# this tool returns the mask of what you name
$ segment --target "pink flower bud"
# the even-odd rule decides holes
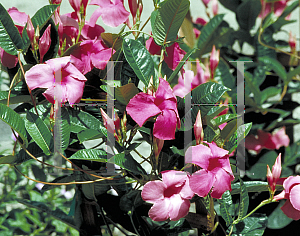
[[[292,34],[291,30],[289,33],[289,44],[291,48],[291,51],[294,52],[295,52],[296,48],[296,37],[293,35]]]
[[[158,159],[158,157],[162,149],[164,144],[164,140],[159,139],[155,137],[153,137],[153,144],[154,154],[157,161]]]
[[[217,68],[219,61],[220,54],[220,50],[217,50],[216,52],[215,44],[212,49],[211,55],[210,58],[210,65],[211,77],[214,78],[214,73],[216,68]]]
[[[200,109],[198,112],[194,126],[194,132],[196,140],[196,144],[199,145],[203,140],[204,136],[202,124],[201,115]]]
[[[213,0],[212,3],[212,8],[213,14],[214,16],[218,14],[218,0]]]
[[[137,11],[138,4],[137,0],[128,0],[128,4],[130,9],[131,15],[132,13],[133,18],[135,18]]]
[[[267,178],[270,188],[271,192],[274,193],[275,191],[276,186],[276,182],[279,180],[281,173],[281,152],[276,159],[275,163],[272,168],[272,172],[271,172],[269,167],[267,164]]]
[[[202,0],[202,1],[207,9],[208,6],[208,2],[209,4],[210,0]]]
[[[49,25],[44,32],[42,36],[39,41],[39,48],[40,58],[40,62],[43,62],[44,55],[47,53],[50,47],[51,43],[51,38],[50,33],[51,25]]]
[[[31,20],[29,16],[28,15],[26,30],[30,41],[33,49],[34,47],[33,45],[35,44],[34,40],[35,36],[35,30]]]
[[[109,132],[115,135],[116,139],[117,137],[116,129],[117,130],[121,129],[120,128],[120,120],[117,114],[118,113],[115,113],[115,117],[114,121],[106,114],[102,108],[100,108],[101,116],[102,114],[103,123],[106,128],[108,131]]]
[[[139,7],[138,5],[139,11],[140,16],[141,15],[143,8],[143,4],[141,0],[138,1]]]
[[[204,77],[205,81],[208,81],[210,78],[211,77],[210,72],[209,66],[207,63],[206,66],[204,73]]]

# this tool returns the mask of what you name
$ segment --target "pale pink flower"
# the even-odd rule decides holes
[[[186,96],[192,90],[201,84],[202,84],[208,81],[207,80],[204,75],[204,72],[201,66],[200,65],[198,58],[196,62],[197,73],[194,77],[194,72],[190,70],[186,70],[184,73],[184,76],[180,75],[178,79],[178,84],[174,86],[173,91],[175,95],[180,97],[182,98]]]
[[[42,36],[39,41],[39,50],[40,58],[40,62],[43,62],[44,55],[47,53],[50,47],[51,43],[51,37],[50,35],[51,25],[49,25],[44,32]]]
[[[270,188],[271,192],[275,193],[276,184],[280,177],[281,173],[281,152],[276,159],[275,163],[272,168],[272,173],[268,165],[267,166],[267,178]]]
[[[180,128],[180,120],[177,108],[177,100],[168,82],[159,77],[160,83],[154,97],[154,96],[141,92],[134,96],[129,102],[126,108],[127,113],[131,116],[134,121],[141,127],[149,118],[156,116],[156,121],[153,130],[153,134],[156,138],[164,140],[168,140],[175,139],[175,135],[176,127]]]
[[[201,113],[199,109],[194,126],[194,133],[196,141],[196,143],[197,145],[201,143],[203,140],[204,136],[202,124]]]
[[[70,191],[66,191],[65,189],[61,189],[61,193],[60,191],[61,195],[62,195],[68,200],[72,198],[73,196],[72,192]]]
[[[230,165],[228,151],[218,147],[217,145],[212,143],[205,142],[208,146],[201,144],[196,146],[192,146],[187,149],[185,156],[185,163],[191,163],[196,164],[202,168],[201,170],[197,171],[190,176],[190,186],[192,190],[200,197],[205,197],[211,190],[211,197],[220,199],[225,191],[230,190],[231,192],[231,182],[234,178]]]
[[[86,79],[82,73],[72,64],[70,62],[70,57],[63,57],[59,58],[51,59],[42,64],[38,64],[34,66],[29,70],[25,74],[25,79],[27,84],[31,90],[38,88],[45,88],[47,89],[43,94],[50,103],[54,104],[54,99],[56,95],[54,93],[54,87],[59,85],[55,78],[57,73],[62,73],[59,75],[61,78],[61,103],[69,102],[71,104],[78,103],[81,99]]]
[[[162,181],[157,180],[146,183],[142,191],[141,195],[144,201],[150,202],[154,204],[149,211],[149,216],[152,220],[157,221],[164,221],[170,218],[171,221],[176,221],[184,217],[188,214],[190,205],[190,200],[194,194],[189,186],[189,181],[188,174],[181,171],[170,170],[162,172]]]
[[[164,53],[164,60],[170,69],[174,70],[183,58],[186,53],[185,52],[185,51],[180,48],[178,43],[176,42],[171,45],[171,46],[166,48],[166,53]],[[146,47],[150,54],[155,55],[160,55],[161,53],[161,46],[157,45],[152,37],[150,37],[146,42]]]
[[[44,184],[40,183],[38,183],[34,186],[39,190],[41,190],[43,188]]]
[[[275,133],[271,134],[266,132],[262,130],[258,130],[256,136],[252,134],[250,134],[246,137],[245,142],[245,146],[248,150],[252,150],[257,152],[258,154],[263,148],[272,150],[274,149],[278,149],[282,146],[288,147],[290,141],[288,136],[286,135],[285,131],[285,127],[283,127]]]
[[[300,176],[291,176],[284,180],[283,184],[284,190],[279,194],[274,197],[275,200],[287,199],[285,203],[281,208],[285,215],[295,220],[299,220],[300,218]]]
[[[107,25],[112,27],[116,27],[125,22],[128,18],[130,14],[124,7],[123,2],[122,0],[91,0],[90,5],[97,5],[100,7],[99,8],[95,10],[90,19],[90,23],[91,25],[96,24],[97,20],[101,16],[103,22]]]
[[[212,8],[213,14],[214,16],[218,14],[218,0],[212,0]]]
[[[72,52],[71,57],[71,61],[77,68],[81,73],[85,74],[92,70],[93,67],[95,67],[102,70],[106,67],[107,63],[111,57],[111,55],[116,51],[111,49],[107,47],[103,42],[104,41],[96,40],[86,40],[80,43],[80,47]]]

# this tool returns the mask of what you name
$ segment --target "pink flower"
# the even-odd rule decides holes
[[[75,13],[77,16],[78,20],[81,20],[80,11],[81,6],[83,6],[83,12],[84,16],[85,16],[87,4],[88,4],[88,0],[69,0],[69,2],[72,7],[75,11]]]
[[[152,117],[157,116],[156,121],[154,125],[153,134],[156,138],[164,140],[168,140],[175,139],[175,135],[176,127],[180,128],[180,120],[177,109],[177,100],[168,82],[163,79],[159,78],[160,82],[159,86],[155,94],[155,97],[151,95],[142,92],[134,96],[129,102],[126,108],[127,113],[131,116],[134,121],[141,127],[146,121],[148,119]]]
[[[41,190],[43,188],[44,184],[40,183],[38,183],[34,186],[39,190]]]
[[[253,150],[257,152],[258,153],[263,149],[278,149],[282,146],[288,147],[289,143],[289,138],[285,133],[285,127],[283,127],[275,133],[271,134],[263,131],[264,130],[258,130],[257,133],[257,137],[252,134],[248,135],[245,140],[245,147],[249,150]]]
[[[82,96],[85,83],[86,79],[74,65],[70,63],[70,57],[60,57],[62,58],[57,58],[46,61],[45,64],[39,64],[34,66],[29,70],[25,74],[25,79],[27,84],[31,90],[38,88],[48,88],[43,94],[50,103],[54,104],[56,94],[54,94],[54,87],[58,85],[55,81],[56,73],[61,73],[61,89],[62,94],[60,94],[61,98],[61,103],[69,102],[71,104],[78,103]]]
[[[204,136],[202,124],[201,115],[200,109],[198,112],[194,126],[194,132],[197,146],[198,145],[203,141]]]
[[[146,183],[142,191],[141,195],[144,201],[150,202],[154,204],[149,211],[149,216],[152,220],[157,221],[163,221],[169,218],[173,221],[176,221],[184,217],[188,214],[190,205],[190,200],[194,194],[191,190],[189,186],[189,179],[186,173],[180,171],[171,170],[167,171],[162,171],[162,181],[157,180]]]
[[[170,69],[175,70],[175,69],[186,53],[185,52],[185,51],[180,48],[178,43],[176,42],[171,45],[171,46],[166,48],[166,52],[164,55],[164,60],[167,64]],[[160,55],[161,53],[161,47],[155,43],[153,38],[151,36],[146,42],[146,47],[150,54],[155,55]]]
[[[299,220],[300,218],[300,197],[299,199],[300,193],[300,176],[289,176],[283,183],[284,190],[279,194],[274,197],[275,200],[287,199],[285,203],[281,208],[285,215],[295,220]]]
[[[67,191],[64,189],[62,189],[60,193],[62,194],[60,195],[62,195],[68,200],[72,198],[73,196],[72,192],[71,191]]]
[[[65,50],[72,46],[78,36],[79,28],[78,22],[69,15],[67,14],[59,16],[58,16],[57,20],[61,22],[58,23],[60,23],[58,29],[59,36],[60,42],[61,47],[64,41],[65,43]]]
[[[95,24],[100,16],[101,16],[104,23],[105,24],[112,27],[116,27],[125,22],[128,18],[130,14],[129,12],[125,10],[122,0],[91,0],[90,5],[97,5],[101,7],[97,9],[96,9],[92,15],[90,19],[90,21],[91,25]]]
[[[112,49],[111,48],[107,48],[105,44],[102,41],[98,40],[86,40],[80,43],[80,48],[72,52],[71,57],[71,61],[77,68],[81,73],[85,74],[92,70],[93,67],[103,70],[111,57],[112,53]],[[114,49],[113,52],[115,52]]]
[[[50,35],[51,25],[49,25],[44,32],[42,36],[39,41],[39,50],[40,58],[40,62],[43,62],[44,55],[47,53],[50,47],[51,43],[51,39]]]
[[[185,155],[185,162],[195,164],[201,167],[202,169],[194,173],[190,178],[190,187],[197,195],[201,197],[205,197],[212,189],[211,197],[220,199],[226,190],[231,190],[231,182],[234,178],[230,165],[228,151],[221,148],[214,144],[205,142],[208,146],[208,147],[202,144],[195,146],[189,147]]]
[[[272,168],[272,172],[271,172],[269,167],[267,164],[267,178],[270,188],[271,192],[273,193],[275,192],[276,184],[280,177],[281,173],[281,152],[276,159],[275,163]]]
[[[214,78],[214,73],[219,63],[220,57],[220,50],[217,50],[217,52],[214,44],[213,46],[210,58],[210,65],[211,77]]]
[[[259,17],[263,18],[271,12],[272,10],[273,9],[274,13],[276,16],[280,16],[284,10],[287,5],[287,2],[290,0],[283,0],[277,1],[273,3],[269,2],[270,3],[265,3],[265,1],[261,0],[262,6],[262,11],[263,9],[263,4],[265,4],[264,12],[261,11]],[[274,4],[274,5],[272,8],[272,4]]]
[[[92,25],[91,26],[89,22],[85,22],[84,28],[83,26],[81,33],[81,36],[83,40],[93,40],[95,39],[100,40],[101,38],[101,33],[103,33],[105,31],[104,28],[97,24]]]
[[[178,84],[174,86],[173,91],[175,95],[180,97],[182,98],[186,96],[191,90],[195,88],[199,85],[204,83],[208,81],[207,80],[204,75],[204,72],[201,66],[200,65],[198,58],[197,61],[197,73],[194,77],[194,75],[193,71],[189,70],[187,70],[183,73],[185,73],[184,79],[182,75],[179,76],[178,80]]]
[[[9,68],[9,69],[13,68],[17,65],[18,61],[18,57],[14,55],[12,55],[6,52],[4,49],[0,48],[0,53],[1,61],[2,65]]]

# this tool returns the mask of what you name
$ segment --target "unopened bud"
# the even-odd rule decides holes
[[[35,41],[34,43],[35,34],[34,27],[31,20],[29,16],[28,15],[26,30],[28,36],[31,43],[33,50],[34,48],[34,47]]]
[[[47,53],[50,47],[51,43],[51,34],[50,36],[51,25],[49,25],[44,32],[41,38],[40,37],[39,45],[40,61],[41,62],[43,62],[44,55]]]
[[[213,46],[210,58],[210,68],[212,80],[214,77],[214,73],[219,63],[220,51],[221,50],[216,50],[215,45],[213,45]]]
[[[203,140],[204,136],[202,124],[201,115],[200,109],[198,112],[194,126],[194,133],[196,141],[196,144],[199,145]]]

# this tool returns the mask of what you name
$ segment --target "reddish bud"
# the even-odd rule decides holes
[[[220,54],[220,50],[216,50],[215,45],[214,45],[212,49],[211,55],[210,58],[210,65],[211,77],[214,78],[214,73],[218,65],[219,61]]]
[[[28,15],[26,30],[30,41],[33,49],[34,47],[33,45],[35,44],[34,40],[35,36],[35,32],[34,27],[31,20],[29,16]]]
[[[214,16],[218,14],[218,0],[213,0],[212,3],[212,8],[213,14]]]
[[[135,18],[137,11],[138,4],[137,0],[128,0],[128,3],[130,11],[133,17],[134,18]]]
[[[208,81],[210,78],[211,77],[210,72],[209,66],[207,63],[205,69],[204,73],[204,77],[205,81]]]
[[[210,0],[202,0],[202,1],[207,9],[208,6],[208,2],[209,4]]]
[[[109,132],[115,135],[115,136],[118,140],[116,130],[118,130],[119,132],[120,126],[120,120],[116,112],[115,114],[114,121],[106,114],[102,108],[100,108],[101,116],[102,114],[103,123],[106,128],[108,131]]]
[[[296,37],[293,35],[292,34],[291,30],[289,33],[289,44],[291,48],[291,51],[294,52],[295,52],[296,48]]]
[[[40,37],[39,45],[40,61],[41,62],[43,62],[44,55],[47,53],[50,47],[51,43],[51,37],[50,35],[51,25],[49,25],[44,32],[41,38]]]
[[[162,149],[164,144],[164,140],[159,139],[155,137],[153,137],[153,147],[154,151],[155,159],[158,160],[159,155]]]
[[[201,115],[200,109],[198,112],[194,126],[194,132],[197,146],[198,145],[203,141],[204,136],[202,124]]]
[[[272,168],[272,172],[271,172],[269,167],[267,164],[267,178],[270,188],[271,192],[274,193],[275,191],[276,186],[276,182],[279,180],[281,173],[281,152],[276,159],[275,163]]]
[[[143,4],[141,0],[138,1],[139,7],[138,5],[139,11],[139,15],[141,15],[143,8]]]

